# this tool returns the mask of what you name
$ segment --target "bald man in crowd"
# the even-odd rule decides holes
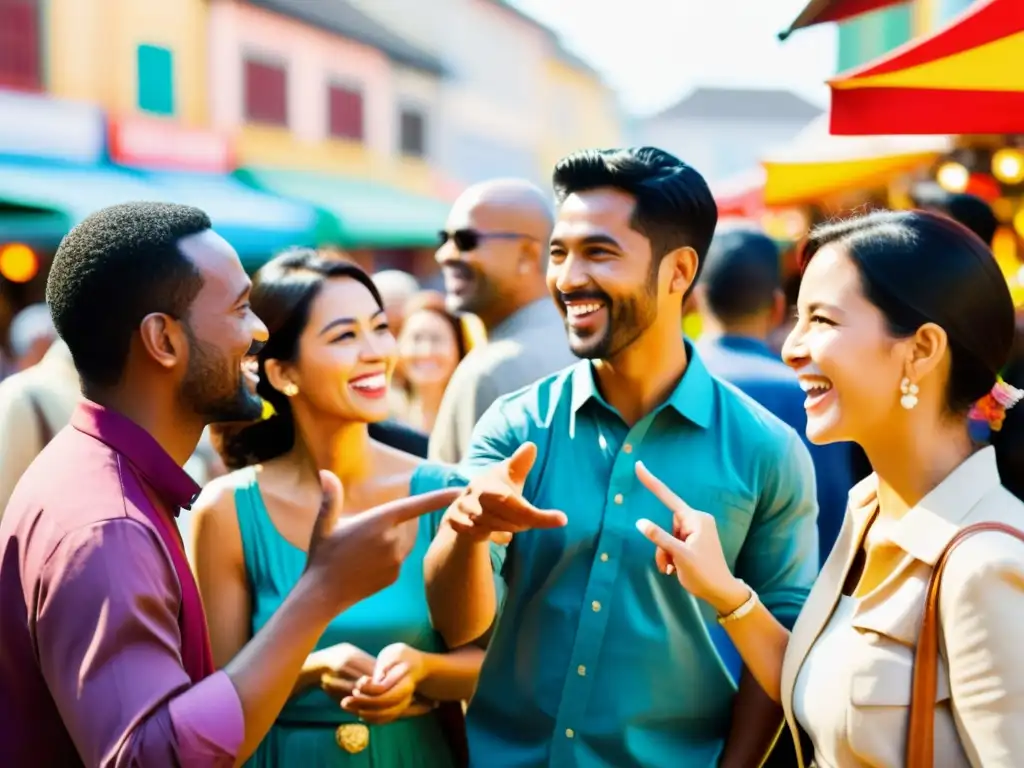
[[[406,303],[420,291],[420,285],[414,276],[404,271],[393,269],[388,269],[376,273],[371,277],[381,296],[391,332],[397,337],[400,331],[404,318]]]
[[[576,361],[569,348],[563,322],[546,288],[545,277],[549,240],[553,226],[553,206],[547,195],[526,180],[500,179],[473,185],[453,204],[436,258],[443,272],[448,308],[455,313],[475,313],[487,330],[487,343],[474,348],[460,363],[445,392],[430,441],[429,458],[452,463],[460,461],[466,453],[476,421],[497,397],[525,386]]]

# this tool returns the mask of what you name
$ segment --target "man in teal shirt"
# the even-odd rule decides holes
[[[582,362],[497,401],[479,422],[464,466],[472,479],[464,496],[451,508],[426,560],[428,596],[435,625],[452,648],[489,636],[489,647],[467,723],[473,765],[482,768],[541,766],[688,767],[758,766],[767,739],[781,721],[756,683],[744,672],[738,691],[715,648],[721,631],[712,607],[700,603],[656,567],[654,546],[636,531],[637,520],[648,519],[672,531],[672,514],[639,482],[634,469],[639,460],[691,506],[714,515],[729,565],[782,623],[793,624],[815,577],[818,563],[815,480],[809,454],[796,433],[749,398],[711,376],[680,332],[684,299],[695,283],[717,222],[716,205],[702,176],[676,158],[654,148],[611,151],[584,150],[559,162],[553,175],[560,214],[551,240],[548,285],[566,320],[571,347]]]

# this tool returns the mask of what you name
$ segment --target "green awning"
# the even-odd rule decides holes
[[[332,244],[347,248],[405,248],[428,247],[437,244],[437,234],[444,226],[450,205],[440,200],[413,194],[390,186],[331,175],[307,172],[246,168],[235,172],[237,176],[257,189],[312,204],[335,219],[332,233],[320,228],[321,244]]]
[[[59,242],[69,228],[68,219],[62,214],[54,211],[32,210],[7,206],[0,206],[0,244],[16,242],[39,246],[52,246]]]

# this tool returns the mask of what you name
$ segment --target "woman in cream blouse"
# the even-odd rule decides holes
[[[965,524],[993,520],[1024,528],[1024,505],[1000,484],[998,450],[974,444],[968,431],[968,414],[977,403],[998,427],[1001,405],[1011,405],[1019,393],[996,380],[1009,355],[1014,333],[1014,309],[1006,282],[986,245],[953,221],[921,212],[881,212],[823,227],[813,232],[803,253],[798,320],[782,352],[806,389],[807,435],[815,443],[855,441],[865,450],[876,472],[853,489],[842,532],[790,634],[727,569],[712,516],[690,508],[638,464],[638,478],[676,514],[672,535],[645,520],[637,525],[657,546],[656,560],[663,571],[676,574],[683,587],[715,608],[748,668],[769,695],[782,703],[802,768],[903,767],[913,659],[930,571],[954,533]],[[935,711],[935,766],[1024,767],[1024,544],[1002,533],[982,533],[966,541],[949,560],[940,593],[941,657]]]

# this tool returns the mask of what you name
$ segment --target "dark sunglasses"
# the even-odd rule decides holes
[[[438,233],[441,247],[451,240],[459,252],[470,252],[476,250],[484,240],[490,239],[501,240],[526,239],[535,239],[528,235],[506,232],[495,232],[485,233],[470,229],[461,229],[450,232],[442,230]]]

